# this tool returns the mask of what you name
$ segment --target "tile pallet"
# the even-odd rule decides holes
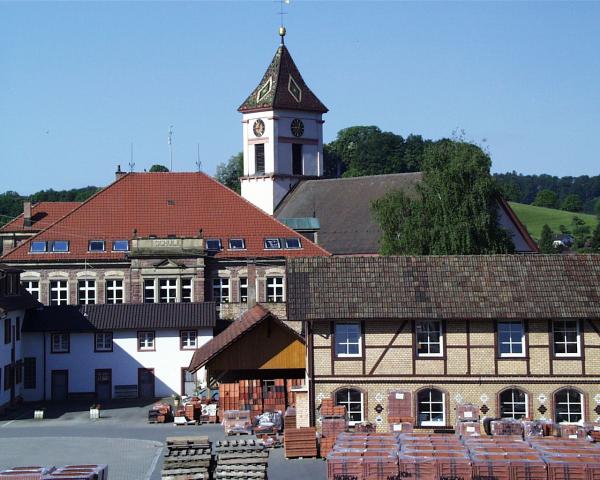
[[[285,429],[284,436],[285,458],[313,458],[317,456],[317,446],[316,429],[313,427],[305,427],[307,428]]]
[[[256,440],[251,439],[249,440],[225,440],[216,442],[216,467],[213,478],[235,480],[240,479],[266,479],[269,453],[265,448],[264,443]]]
[[[168,450],[164,457],[164,461],[162,473],[163,480],[208,480],[210,477],[210,472],[212,464],[212,458],[211,443],[206,436],[200,436],[198,437],[167,437],[166,442]]]

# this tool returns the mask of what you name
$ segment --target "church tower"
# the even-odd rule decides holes
[[[325,106],[307,86],[284,43],[285,27],[280,27],[281,42],[272,61],[258,86],[237,110],[242,113],[244,170],[241,179],[241,193],[243,197],[269,214],[273,214],[278,204],[292,187],[302,179],[319,177],[323,175],[323,124],[322,115],[328,111]]]

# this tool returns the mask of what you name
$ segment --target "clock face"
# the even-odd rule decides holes
[[[300,137],[303,135],[304,131],[304,125],[301,119],[294,119],[291,124],[291,128],[292,134],[296,137]]]
[[[253,131],[255,135],[255,136],[260,137],[264,134],[265,129],[265,125],[263,121],[259,119],[254,122],[253,127]]]

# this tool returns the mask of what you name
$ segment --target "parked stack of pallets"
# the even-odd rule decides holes
[[[240,480],[244,479],[267,479],[267,474],[268,460],[269,452],[261,441],[253,440],[224,440],[216,442],[216,459],[217,463],[213,478],[218,479]]]
[[[512,436],[518,436],[522,437],[524,429],[523,423],[516,420],[510,419],[503,419],[501,420],[495,420],[490,422],[491,430],[491,434],[494,436],[503,436],[507,435]]]
[[[412,432],[414,421],[412,414],[412,393],[408,391],[393,391],[388,394],[387,416],[389,427],[389,431],[395,433],[408,433]]]
[[[86,464],[81,465],[70,465],[57,468],[50,473],[42,476],[42,480],[70,480],[68,479],[77,480],[108,480],[108,465]]]
[[[285,412],[284,417],[284,428],[286,428],[295,429],[297,424],[296,421],[296,411],[295,407],[288,407]]]
[[[55,470],[55,466],[48,466],[44,467],[40,466],[31,466],[27,467],[14,467],[0,471],[0,480],[41,480],[45,474],[48,474]]]
[[[328,455],[336,441],[338,434],[346,431],[348,427],[347,415],[345,406],[337,406],[333,405],[333,401],[329,399],[324,399],[321,408],[321,426],[320,449],[320,456],[324,458]]]
[[[293,386],[303,384],[303,380],[291,379],[276,379],[268,382],[261,380],[241,380],[235,383],[221,383],[219,386],[219,410],[222,412],[226,410],[248,410],[252,412],[252,417],[267,411],[279,411],[284,412],[287,406],[291,406],[295,405],[295,395],[292,391]]]
[[[148,412],[148,419],[149,423],[162,423],[171,422],[173,419],[172,408],[170,404],[166,403],[155,403]]]
[[[285,429],[284,436],[285,454],[286,458],[300,458],[298,457],[311,458],[317,456],[317,446],[316,429],[313,427],[305,427],[307,428]]]
[[[222,422],[226,435],[241,434],[252,434],[252,421],[251,412],[247,410],[229,410],[224,412],[223,411]]]
[[[561,480],[596,479],[600,478],[600,448],[597,444],[589,442],[585,440],[576,438],[557,438],[548,437],[544,438],[536,438],[529,439],[529,443],[541,454],[547,466],[548,471],[547,476],[548,480]]]
[[[467,403],[462,404],[458,404],[456,410],[457,420],[456,429],[456,434],[463,436],[477,437],[481,435],[481,426],[479,422],[480,416],[479,407],[473,404]]]
[[[166,441],[167,447],[167,452],[165,453],[162,474],[163,480],[208,480],[210,477],[210,473],[212,465],[212,450],[211,443],[206,436],[199,436],[197,437],[167,437]]]

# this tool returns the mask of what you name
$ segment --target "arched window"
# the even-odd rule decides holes
[[[500,414],[502,418],[506,418],[521,419],[528,416],[528,397],[526,393],[518,389],[508,389],[501,392],[499,397],[500,403]]]
[[[363,392],[357,389],[349,388],[345,388],[337,391],[335,395],[335,401],[336,405],[342,405],[346,407],[349,417],[349,421],[350,425],[364,421],[364,401]]]
[[[442,391],[435,389],[427,389],[419,391],[418,395],[418,414],[419,424],[423,426],[434,426],[445,425],[445,395]]]
[[[555,393],[554,399],[555,411],[555,419],[557,423],[565,422],[568,423],[575,423],[583,419],[583,398],[581,393],[573,389],[564,389]]]

